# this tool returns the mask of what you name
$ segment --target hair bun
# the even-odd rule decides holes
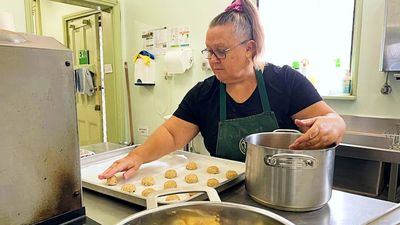
[[[225,12],[235,11],[238,12],[243,12],[243,9],[241,0],[236,0],[230,4],[225,10]]]

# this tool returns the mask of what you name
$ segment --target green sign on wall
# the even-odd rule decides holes
[[[87,50],[79,50],[79,63],[80,65],[85,64],[89,64],[89,51]]]

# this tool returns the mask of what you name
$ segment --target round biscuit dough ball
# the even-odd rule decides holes
[[[219,172],[219,168],[216,166],[209,166],[207,169],[207,173],[212,174],[218,174]]]
[[[196,174],[189,174],[185,176],[185,182],[190,184],[192,183],[196,183],[198,182],[198,178]]]
[[[180,199],[180,197],[178,195],[174,194],[172,195],[168,195],[165,200],[168,201],[179,201]]]
[[[118,180],[116,176],[112,176],[112,177],[107,178],[107,182],[106,182],[108,186],[115,186],[118,182]]]
[[[164,177],[168,179],[176,178],[177,176],[177,171],[173,169],[170,169],[166,171]]]
[[[132,193],[136,191],[136,188],[134,184],[124,184],[123,186],[122,184],[121,190],[129,193]]]
[[[211,187],[215,187],[219,185],[219,181],[217,179],[213,178],[209,179],[207,181],[207,186]]]
[[[189,170],[196,170],[198,167],[196,162],[189,162],[188,164],[187,162],[186,169]]]
[[[177,184],[176,181],[172,180],[169,180],[165,182],[164,185],[164,189],[175,188],[177,188]]]
[[[147,188],[142,191],[142,196],[146,197],[151,193],[155,191],[155,189],[151,188]]]
[[[234,170],[228,170],[225,175],[226,175],[227,180],[228,179],[232,179],[238,176],[238,173]]]
[[[143,184],[141,185],[147,186],[151,186],[155,184],[155,179],[152,177],[144,177],[141,182]]]

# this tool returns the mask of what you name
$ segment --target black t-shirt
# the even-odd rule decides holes
[[[263,75],[271,108],[275,114],[279,127],[283,129],[298,129],[291,117],[291,116],[322,99],[312,84],[300,73],[287,66],[279,67],[272,64],[267,64],[264,69]],[[220,81],[214,76],[212,76],[195,85],[186,95],[173,115],[186,121],[197,125],[204,139],[205,146],[211,155],[215,156],[218,130],[219,114],[219,95]],[[262,113],[262,107],[259,92],[257,87],[250,97],[244,103],[236,103],[227,93],[227,119],[240,118]]]

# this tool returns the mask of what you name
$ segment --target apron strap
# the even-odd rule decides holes
[[[219,96],[220,104],[220,120],[218,121],[222,121],[226,120],[226,89],[226,85],[224,83],[220,83],[220,92]]]
[[[262,72],[260,69],[257,69],[256,72],[257,85],[259,90],[259,94],[260,96],[263,109],[264,112],[270,112],[271,110],[265,84]]]
[[[271,110],[264,80],[262,72],[260,69],[255,69],[256,77],[257,84],[259,93],[261,100],[263,111],[264,112],[270,112]],[[224,83],[220,83],[220,93],[219,97],[220,107],[220,120],[218,121],[222,121],[226,120],[226,86]]]

